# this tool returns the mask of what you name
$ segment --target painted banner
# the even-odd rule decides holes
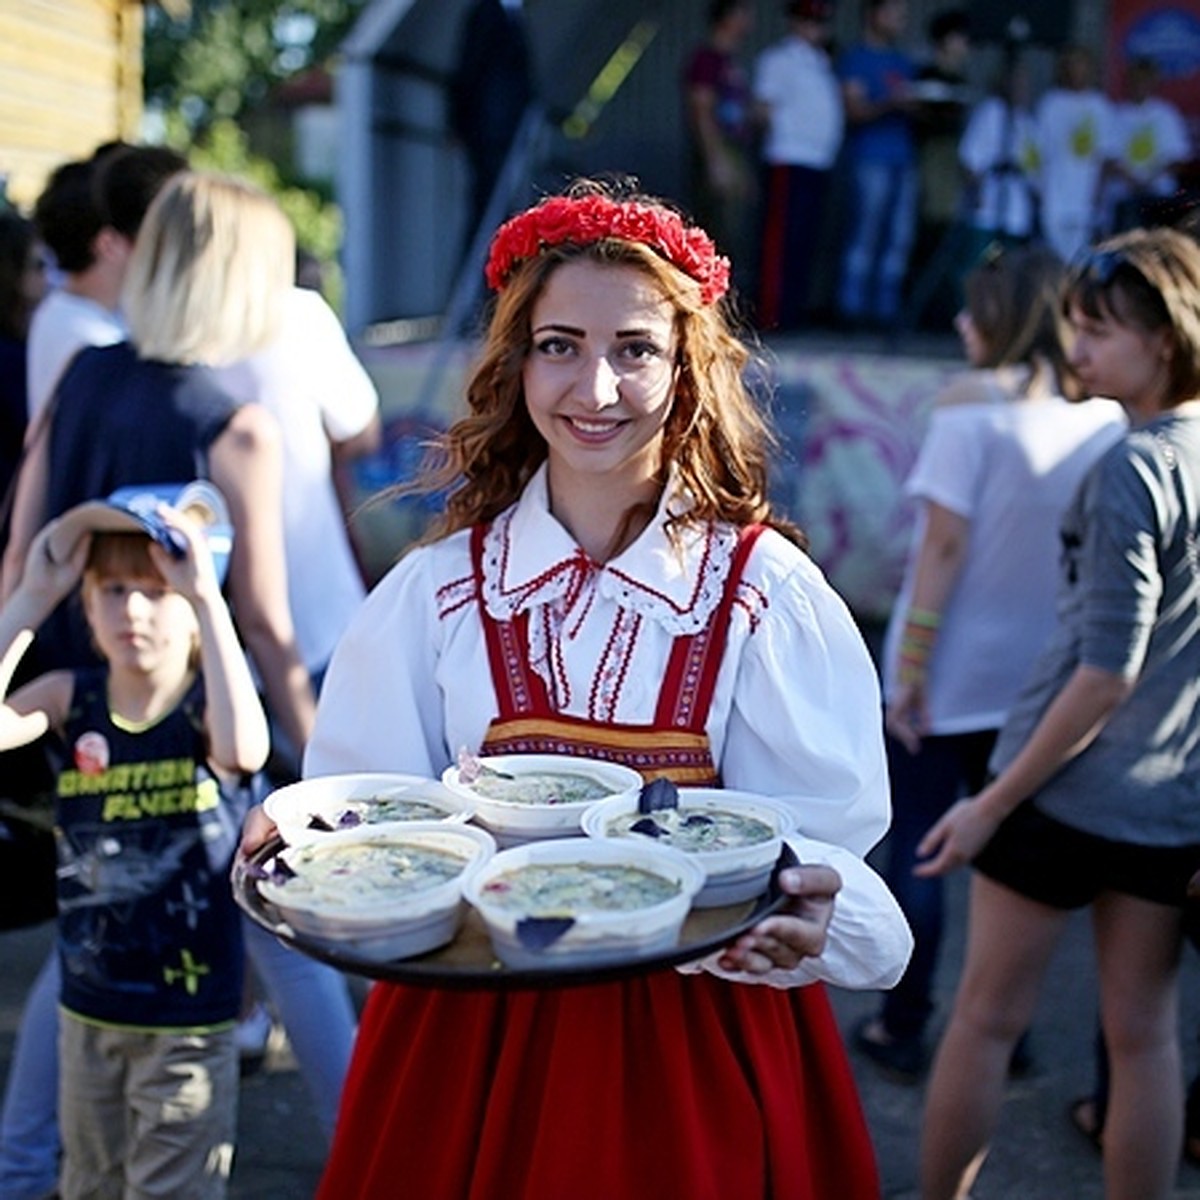
[[[1192,132],[1194,154],[1200,155],[1200,9],[1195,0],[1177,0],[1173,3],[1162,0],[1111,0],[1108,47],[1107,86],[1110,95],[1123,99],[1124,66],[1134,58],[1150,58],[1157,64],[1162,79],[1155,93],[1176,106],[1184,116]]]
[[[902,496],[902,486],[916,458],[933,400],[957,365],[944,361],[886,355],[805,352],[776,355],[769,363],[767,384],[781,452],[772,472],[774,501],[810,535],[810,554],[861,621],[885,620],[897,592],[911,537],[913,512]],[[391,489],[415,476],[431,435],[445,428],[457,413],[471,349],[465,345],[446,359],[431,345],[363,351],[363,360],[381,392],[386,441],[380,453],[356,465],[350,483],[360,506],[351,528],[369,577],[378,578],[422,531],[441,500],[398,495]]]

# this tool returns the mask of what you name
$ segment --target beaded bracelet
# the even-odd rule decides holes
[[[939,613],[922,608],[910,608],[907,614],[899,645],[898,675],[901,683],[908,685],[923,683],[927,673],[927,664],[935,643],[941,619]]]
[[[932,610],[914,607],[910,607],[906,615],[906,625],[913,625],[932,630],[939,629],[941,622],[941,614]]]

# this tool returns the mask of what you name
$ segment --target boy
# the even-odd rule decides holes
[[[22,580],[0,615],[0,697],[6,697],[13,673],[43,620],[82,577],[83,610],[105,666],[94,670],[49,672],[0,702],[0,749],[23,745],[51,729],[62,738],[67,761],[57,783],[59,954],[62,967],[60,1104],[64,1151],[60,1190],[63,1198],[123,1196],[223,1197],[232,1160],[239,1070],[232,1032],[241,997],[242,942],[227,874],[241,816],[218,786],[261,767],[269,747],[266,722],[203,535],[195,522],[174,509],[111,500],[78,506],[40,531],[31,546]]]

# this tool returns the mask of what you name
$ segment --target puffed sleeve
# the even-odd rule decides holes
[[[882,713],[877,673],[849,611],[809,559],[792,550],[786,571],[779,544],[774,537],[761,551],[779,561],[767,573],[767,606],[738,663],[720,769],[726,786],[779,797],[795,805],[798,834],[791,841],[800,861],[834,866],[842,878],[824,953],[791,971],[738,977],[785,987],[820,980],[850,988],[886,988],[898,981],[912,950],[912,935],[897,902],[863,857],[885,833],[890,819],[890,796],[882,733]],[[703,966],[722,974],[711,959]]]
[[[440,625],[436,610],[436,589],[430,578],[430,550],[418,549],[401,561],[368,596],[335,650],[320,695],[315,728],[304,757],[305,776],[358,771],[395,771],[430,777],[439,772],[446,759],[441,702],[435,686]]]

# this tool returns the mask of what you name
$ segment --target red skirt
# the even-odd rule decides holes
[[[318,1200],[561,1200],[637,1200],[685,1195],[691,1200],[878,1200],[879,1185],[871,1143],[841,1039],[822,986],[785,990],[729,983],[710,976],[663,971],[630,980],[562,989],[462,992],[378,984],[370,991]]]

